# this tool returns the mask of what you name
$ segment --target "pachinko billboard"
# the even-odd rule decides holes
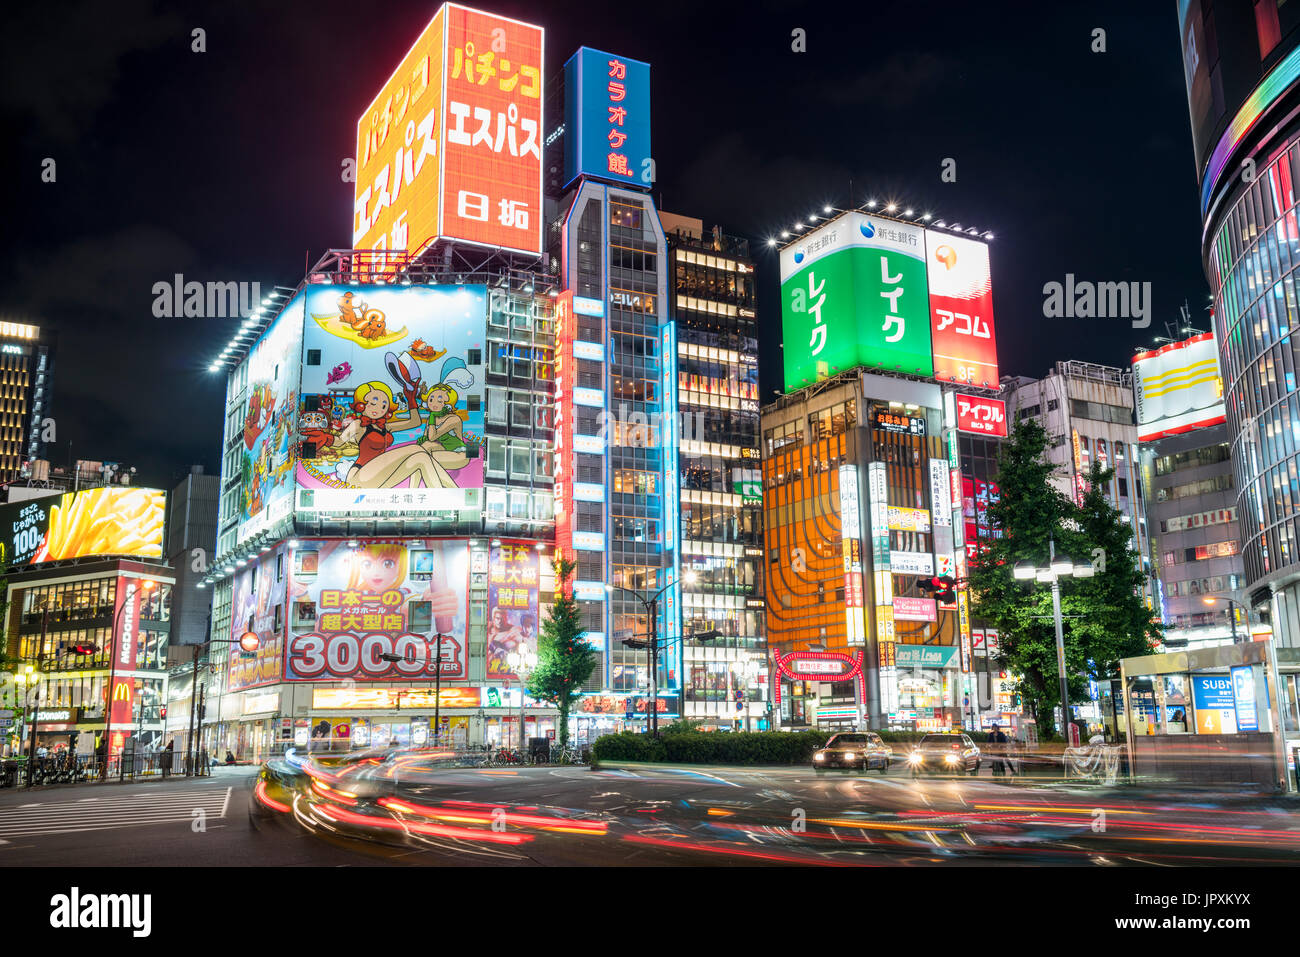
[[[356,545],[335,541],[303,541],[292,552],[289,598],[289,635],[285,666],[285,681],[335,680],[382,681],[435,677],[440,653],[442,679],[467,678],[467,607],[468,547],[464,541],[424,541],[419,547],[398,542],[362,541]],[[401,656],[401,662],[384,661],[384,654]]]
[[[504,543],[490,548],[488,577],[487,672],[488,678],[517,678],[510,670],[508,655],[524,644],[535,654],[538,649],[539,578],[540,560],[537,550],[529,544]]]
[[[287,546],[281,545],[271,552],[264,554],[236,572],[233,578],[230,639],[233,643],[227,646],[229,661],[228,691],[239,691],[276,684],[281,680],[284,644],[284,608],[287,579],[283,557],[288,551]],[[256,632],[260,641],[258,649],[250,655],[240,649],[239,640],[248,631]]]
[[[298,424],[301,451],[297,466],[297,510],[304,512],[380,511],[428,518],[430,511],[481,508],[484,467],[484,345],[488,300],[485,286],[438,286],[336,285],[314,287],[307,293],[302,386]]]
[[[242,542],[290,514],[293,504],[293,469],[296,446],[294,418],[298,386],[304,297],[300,294],[290,301],[253,347],[247,359],[247,388],[239,424],[240,444],[241,507],[237,538]]]

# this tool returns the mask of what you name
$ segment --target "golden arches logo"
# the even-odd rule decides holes
[[[131,683],[128,681],[119,681],[114,684],[112,699],[114,701],[127,701],[131,700]]]

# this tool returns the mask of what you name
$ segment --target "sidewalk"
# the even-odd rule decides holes
[[[0,789],[0,798],[7,794],[43,792],[47,791],[90,787],[110,784],[114,785],[197,782],[226,784],[238,779],[256,774],[262,765],[249,763],[230,766],[220,765],[212,767],[207,775],[186,777],[183,772],[170,774],[165,778],[160,774],[138,775],[134,778],[126,776],[119,780],[118,776],[112,775],[103,780],[96,777],[75,783],[44,784],[29,788],[20,782],[16,787]]]

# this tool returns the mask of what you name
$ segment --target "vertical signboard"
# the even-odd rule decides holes
[[[887,467],[884,462],[870,462],[868,466],[868,502],[871,527],[873,579],[875,602],[875,632],[878,644],[878,664],[880,671],[881,706],[885,712],[896,710],[897,696],[894,678],[895,654],[895,637],[893,611],[893,588],[888,520],[888,490]]]
[[[780,251],[784,372],[785,389],[789,392],[854,366],[925,376],[933,375],[926,281],[924,233],[919,227],[853,212],[809,233]]]
[[[541,252],[541,170],[543,75],[543,31],[541,27],[447,3],[436,14],[357,123],[357,174],[354,199],[353,248],[418,252],[439,236],[530,253]]]
[[[1256,683],[1252,665],[1243,665],[1230,668],[1234,709],[1238,731],[1259,731],[1256,704]]]
[[[511,672],[508,660],[509,654],[523,644],[534,654],[538,649],[539,607],[539,554],[530,544],[505,543],[492,547],[489,554],[488,587],[488,620],[486,632],[486,673],[489,680],[504,678],[517,681],[517,675]]]
[[[419,251],[439,233],[440,167],[443,126],[441,119],[446,6],[439,10],[358,121],[352,247],[358,249]]]
[[[139,620],[139,592],[137,579],[118,576],[116,586],[117,601],[115,611],[115,620],[120,616],[120,624],[114,647],[113,678],[110,691],[109,724],[120,729],[128,729],[135,725],[135,679],[122,673],[135,671],[136,667]],[[119,740],[126,732],[119,730]]]
[[[650,64],[582,46],[565,65],[565,112],[566,116],[565,183],[569,184],[581,174],[629,185],[650,185]]]
[[[441,235],[490,246],[533,253],[541,253],[542,219],[542,177],[543,29],[539,26],[447,3],[445,111],[445,142],[442,161]]]
[[[554,414],[554,455],[553,482],[556,552],[560,555],[568,555],[572,549],[573,511],[573,423],[570,395],[576,370],[574,352],[575,319],[573,309],[574,294],[571,289],[560,293],[557,299],[555,315]]]
[[[236,572],[232,582],[230,644],[226,646],[228,657],[227,691],[240,691],[277,684],[282,677],[286,623],[284,619],[287,575],[275,575],[277,568],[282,568],[290,551],[282,544],[274,551],[261,556]],[[260,639],[259,647],[251,657],[246,657],[238,643],[240,637],[251,629]]]
[[[929,304],[935,378],[939,380],[995,388],[999,382],[995,338],[988,244],[945,231],[925,229],[925,241],[929,286]]]
[[[860,503],[858,485],[858,470],[856,465],[842,465],[838,470],[846,626],[846,640],[849,645],[862,645],[865,641],[865,620]]]

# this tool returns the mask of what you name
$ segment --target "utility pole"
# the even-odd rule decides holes
[[[197,767],[196,727],[198,678],[199,646],[195,645],[192,649],[193,660],[192,677],[192,691],[189,721],[189,731],[187,739],[187,762],[186,775],[190,776]]]

